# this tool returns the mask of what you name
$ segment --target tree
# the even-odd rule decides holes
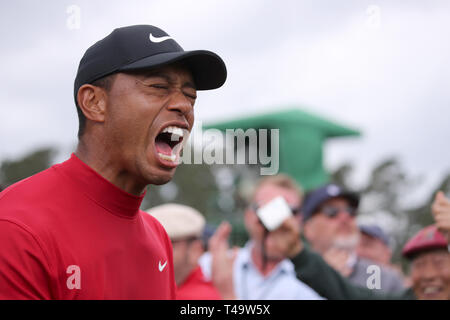
[[[54,156],[56,153],[56,149],[48,147],[46,148],[39,149],[27,154],[23,157],[18,159],[12,160],[4,160],[0,166],[0,183],[3,187],[8,186],[12,184],[37,173],[50,167]]]
[[[170,202],[187,205],[199,210],[205,217],[208,225],[217,226],[224,220],[230,221],[232,228],[232,232],[230,236],[230,240],[232,244],[241,246],[247,241],[248,237],[243,221],[243,213],[247,205],[247,199],[244,195],[249,192],[247,186],[252,186],[259,176],[257,173],[259,169],[257,166],[237,165],[182,164],[178,167],[173,179],[169,183],[159,186],[149,186],[148,191],[141,207],[145,210],[158,205]]]

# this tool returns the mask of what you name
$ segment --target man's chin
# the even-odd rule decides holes
[[[332,245],[333,247],[345,250],[354,250],[357,246],[359,242],[359,234],[354,234],[356,233],[350,234],[346,233],[342,233],[335,237],[335,238]]]
[[[142,175],[148,184],[153,185],[162,185],[168,183],[173,177],[176,170],[176,166],[171,168],[162,164],[156,159],[149,157],[146,163],[141,166],[142,169],[141,172]]]
[[[155,179],[148,184],[155,185],[163,185],[169,182],[172,178],[158,177],[160,178]]]
[[[152,174],[150,179],[148,180],[150,185],[162,185],[167,183],[171,181],[174,175],[175,171],[174,168],[173,170],[162,172],[156,174]]]

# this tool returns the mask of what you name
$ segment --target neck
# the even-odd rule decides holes
[[[251,251],[251,257],[254,264],[258,270],[263,276],[267,276],[278,264],[278,263],[282,261],[282,259],[272,259],[268,258],[266,261],[265,268],[264,266],[263,255],[261,250],[255,245],[253,245]]]
[[[117,159],[111,152],[112,148],[108,148],[107,144],[101,143],[87,143],[84,139],[80,139],[79,143],[75,152],[76,156],[82,161],[94,170],[104,178],[116,186],[124,191],[134,195],[139,196],[145,191],[146,184],[139,181],[123,167]]]
[[[178,287],[179,287],[185,283],[187,279],[192,273],[197,266],[190,267],[186,267],[184,266],[181,268],[176,268],[178,269],[174,272],[175,278],[175,282],[177,286]]]

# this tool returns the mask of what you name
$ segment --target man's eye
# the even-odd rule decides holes
[[[167,90],[168,88],[168,86],[163,84],[150,84],[152,85],[148,85],[148,86],[153,88]]]
[[[189,91],[185,91],[183,92],[185,96],[191,99],[195,100],[197,97],[196,93],[194,92]]]
[[[438,257],[434,259],[433,262],[436,266],[440,266],[444,264],[445,261],[444,258],[440,257]]]

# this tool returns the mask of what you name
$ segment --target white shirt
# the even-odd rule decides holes
[[[251,254],[252,242],[248,242],[244,248],[239,249],[233,268],[233,278],[235,293],[238,299],[243,300],[317,300],[323,298],[296,277],[294,266],[290,260],[286,259],[280,262],[267,276],[263,276],[256,267],[251,258]],[[210,279],[211,277],[211,254],[205,253],[200,259],[199,263],[205,276]]]

